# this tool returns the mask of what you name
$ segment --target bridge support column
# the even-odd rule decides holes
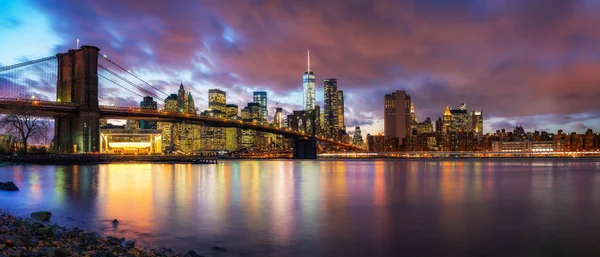
[[[293,139],[293,158],[296,159],[317,159],[317,149],[316,139],[314,138],[295,138],[297,139]]]
[[[78,114],[55,118],[55,136],[54,134],[56,148],[58,153],[81,153],[96,152],[100,151],[99,118],[99,112],[81,112]]]
[[[69,50],[67,53],[57,54],[58,64],[57,93],[57,102],[71,103],[79,105],[79,111],[71,115],[56,118],[55,127],[55,145],[59,153],[83,153],[100,151],[99,124],[99,120],[100,114],[98,102],[98,60],[99,48],[92,46],[82,46],[81,48]]]

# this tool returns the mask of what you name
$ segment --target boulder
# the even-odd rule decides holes
[[[41,211],[37,212],[31,213],[30,217],[35,220],[44,221],[49,221],[51,217],[52,214],[50,212],[44,211]]]
[[[17,191],[19,190],[17,186],[12,182],[8,181],[10,182],[0,182],[0,190],[3,191]]]
[[[128,250],[133,249],[135,246],[135,240],[129,240],[127,241],[126,241],[122,243],[121,244],[122,247]]]

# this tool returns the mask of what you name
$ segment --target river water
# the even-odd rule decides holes
[[[0,192],[0,208],[19,216],[28,216],[32,211],[47,210],[53,213],[52,222],[71,227],[77,227],[107,235],[137,239],[138,246],[169,247],[179,251],[194,250],[206,256],[581,256],[600,255],[600,160],[440,160],[296,161],[285,160],[263,161],[225,161],[215,165],[173,164],[114,164],[67,166],[0,166],[0,181],[14,181],[21,190],[17,192]],[[121,221],[117,227],[111,224],[113,218]],[[216,251],[213,246],[222,247],[228,251]]]

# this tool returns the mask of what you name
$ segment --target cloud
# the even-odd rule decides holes
[[[208,88],[225,88],[229,99],[241,107],[251,100],[251,90],[263,90],[269,92],[270,114],[276,101],[288,111],[299,108],[302,74],[306,69],[306,50],[311,49],[311,68],[316,74],[319,89],[324,78],[338,78],[340,89],[345,90],[348,126],[370,119],[372,124],[363,134],[381,131],[383,114],[383,94],[406,89],[414,101],[420,121],[429,116],[433,121],[442,114],[446,104],[454,108],[465,101],[471,110],[482,110],[491,127],[511,125],[494,121],[528,118],[532,126],[556,129],[559,125],[570,126],[574,122],[567,117],[598,119],[596,99],[600,94],[600,52],[600,34],[596,33],[600,18],[600,5],[587,1],[477,1],[473,0],[457,1],[421,0],[417,1],[359,1],[333,0],[325,2],[315,0],[287,1],[182,1],[176,5],[169,5],[161,1],[70,1],[58,5],[51,1],[36,1],[36,8],[44,13],[51,27],[65,42],[56,44],[55,51],[66,51],[78,37],[85,44],[97,45],[116,62],[150,77],[153,84],[168,92],[175,92],[181,80],[191,87],[200,108],[205,108]]]

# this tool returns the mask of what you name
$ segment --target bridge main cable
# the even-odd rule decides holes
[[[50,56],[52,57],[47,57],[39,59],[29,61],[12,65],[6,66],[4,67],[0,67],[0,72],[4,72],[5,71],[19,68],[24,67],[30,65],[39,63],[55,59],[57,59],[57,57],[55,56]]]
[[[143,88],[124,78],[117,73],[107,68],[100,64],[98,64],[98,67],[116,77],[120,79],[130,85],[138,89],[144,93],[150,96],[152,96],[160,100],[165,100],[160,97],[152,92]],[[118,84],[113,81],[110,81],[116,84]],[[118,85],[121,87],[123,86]]]

